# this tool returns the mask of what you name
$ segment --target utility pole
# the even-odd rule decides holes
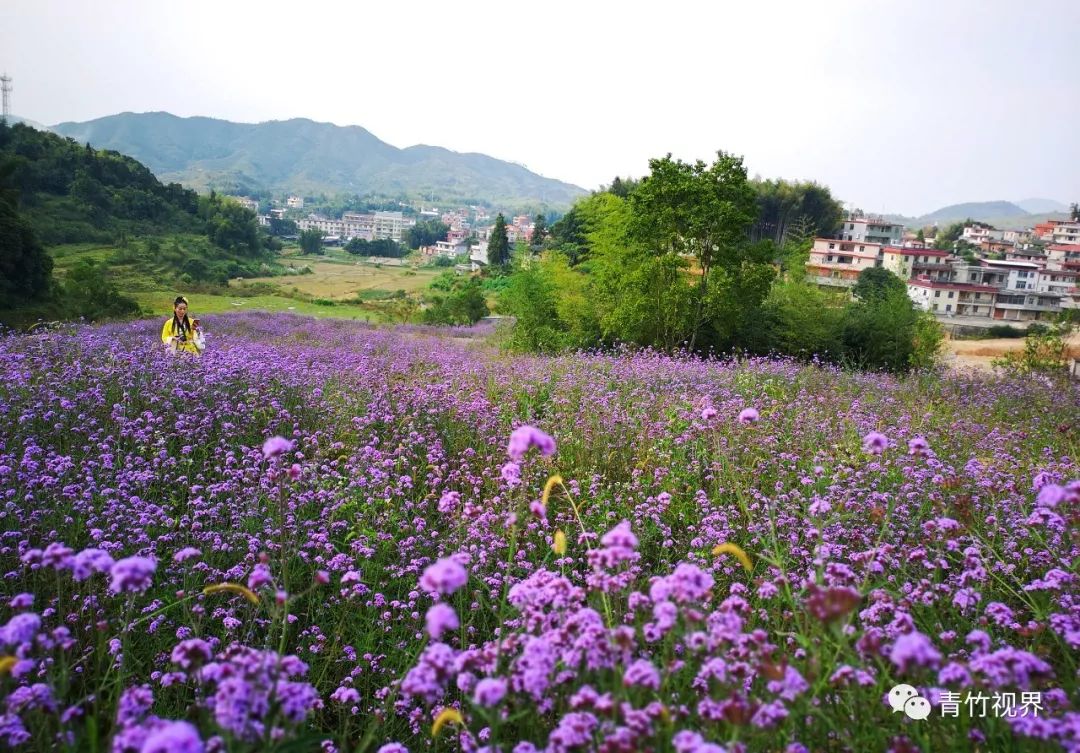
[[[12,78],[5,73],[0,78],[0,91],[2,91],[2,119],[6,122],[10,117],[10,94],[12,90]]]

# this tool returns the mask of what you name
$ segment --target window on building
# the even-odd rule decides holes
[[[935,298],[939,298],[940,296],[940,292],[941,291],[938,290],[934,291],[934,296]]]
[[[951,299],[954,298],[954,291],[948,291],[948,295],[947,297]]]
[[[952,306],[951,304],[947,304],[946,307],[946,312],[951,312],[952,308]]]

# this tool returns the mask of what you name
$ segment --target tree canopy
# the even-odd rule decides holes
[[[496,266],[504,266],[510,261],[510,250],[506,226],[505,218],[501,212],[497,216],[488,246],[488,259],[490,264]]]

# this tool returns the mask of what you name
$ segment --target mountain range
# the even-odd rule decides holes
[[[85,122],[66,122],[48,127],[60,135],[132,156],[147,166],[164,182],[178,182],[190,188],[239,194],[286,193],[311,196],[321,194],[377,194],[393,197],[473,203],[482,201],[501,207],[541,207],[566,208],[587,191],[577,186],[537,175],[524,167],[477,153],[460,153],[434,146],[418,145],[402,149],[387,144],[360,126],[343,127],[301,118],[255,124],[239,123],[204,117],[180,117],[164,112],[123,113]]]
[[[245,195],[290,194],[306,195],[369,194],[442,202],[485,203],[507,208],[541,208],[565,209],[588,192],[577,186],[538,175],[519,165],[476,153],[458,153],[440,147],[421,145],[400,149],[384,142],[360,126],[338,126],[302,118],[249,124],[204,117],[180,117],[164,112],[123,113],[85,122],[67,122],[47,127],[60,135],[132,156],[147,166],[164,182],[178,182],[193,189]],[[911,227],[939,226],[967,219],[983,221],[1002,228],[1025,227],[1046,219],[1066,219],[1069,206],[1060,201],[1043,197],[1014,201],[969,202],[951,205],[917,217],[890,214],[885,216]],[[46,128],[32,121],[16,118],[41,129]]]
[[[998,228],[1007,229],[1016,229],[1028,227],[1048,219],[1068,219],[1068,205],[1052,199],[1026,199],[1015,202],[1006,201],[970,202],[950,205],[918,217],[911,217],[894,214],[885,215],[889,219],[901,223],[910,228],[918,228],[936,225],[943,226],[968,219],[984,222]]]

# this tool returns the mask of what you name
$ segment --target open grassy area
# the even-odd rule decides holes
[[[364,262],[354,261],[348,264],[338,260],[323,260],[318,258],[298,257],[295,262],[300,266],[300,259],[313,270],[313,274],[298,276],[256,278],[252,280],[234,284],[264,283],[278,286],[315,297],[336,300],[354,299],[361,292],[374,290],[393,291],[402,290],[406,293],[414,293],[426,288],[431,281],[444,270],[403,268],[374,265]]]
[[[135,299],[146,312],[167,315],[176,295],[183,294],[190,299],[193,314],[206,314],[245,311],[291,312],[313,316],[378,321],[386,318],[377,302],[390,297],[399,291],[409,294],[420,293],[443,269],[415,269],[408,265],[399,267],[374,264],[338,249],[328,249],[325,256],[302,255],[296,247],[286,248],[279,258],[282,266],[299,269],[310,266],[312,274],[271,276],[231,280],[228,287],[236,293],[223,291],[201,292],[199,286],[173,285],[148,277],[134,263],[125,263],[125,249],[109,244],[82,243],[58,245],[48,249],[54,260],[56,277],[62,281],[69,269],[82,260],[90,260],[108,265],[109,273],[121,293]],[[174,239],[182,245],[200,239],[178,236]],[[162,246],[174,240],[170,238],[161,240]],[[368,303],[357,303],[358,297]]]

